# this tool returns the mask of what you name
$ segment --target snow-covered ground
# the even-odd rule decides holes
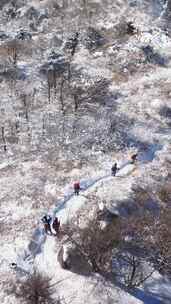
[[[87,299],[92,303],[101,303],[104,301],[108,301],[113,298],[120,303],[155,303],[169,303],[171,296],[171,291],[170,282],[161,277],[157,272],[146,282],[142,288],[138,288],[133,294],[126,292],[119,287],[114,287],[109,283],[104,285],[104,279],[97,275],[92,275],[87,277],[76,274],[63,269],[57,261],[57,254],[60,248],[60,241],[53,236],[46,236],[43,228],[39,223],[39,227],[36,228],[29,242],[21,242],[21,244],[9,245],[5,244],[1,248],[1,266],[6,270],[12,272],[8,264],[15,261],[18,266],[16,272],[17,276],[26,275],[33,270],[33,266],[44,272],[52,278],[54,283],[60,279],[58,287],[59,294],[66,299],[66,303],[70,303],[71,297],[74,304],[81,303],[86,303]],[[91,208],[89,201],[87,196],[93,193],[110,202],[113,197],[116,197],[115,204],[129,199],[132,184],[135,180],[136,175],[134,173],[137,169],[134,165],[130,165],[129,162],[124,161],[119,163],[121,168],[116,177],[112,177],[108,175],[100,178],[85,180],[81,182],[81,188],[83,189],[78,197],[73,195],[73,190],[69,188],[65,190],[63,200],[59,201],[56,207],[52,208],[50,212],[56,214],[60,220],[62,224],[70,221],[77,211],[87,204]],[[142,162],[136,165],[141,172]],[[112,206],[113,209],[118,206]]]

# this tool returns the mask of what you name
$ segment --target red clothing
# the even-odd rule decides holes
[[[74,184],[74,188],[75,190],[79,190],[80,188],[80,183],[79,182],[75,182]]]

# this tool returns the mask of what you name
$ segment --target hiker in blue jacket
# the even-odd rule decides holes
[[[52,233],[51,228],[50,223],[51,225],[52,217],[50,215],[46,215],[42,218],[42,222],[44,223],[45,232],[48,233],[49,231],[51,235]]]

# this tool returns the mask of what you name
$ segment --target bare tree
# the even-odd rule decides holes
[[[165,185],[160,188],[153,194],[141,189],[136,193],[136,197],[139,207],[141,215],[137,217],[132,217],[125,222],[123,224],[124,229],[122,230],[124,235],[131,236],[131,243],[138,244],[139,248],[146,250],[146,259],[150,260],[153,264],[156,269],[165,274],[171,277],[171,236],[170,225],[171,219],[170,196],[170,183],[169,179]],[[150,199],[152,202],[152,198],[157,200],[160,199],[164,205],[159,207],[157,213],[156,210],[151,210],[151,212],[144,210],[144,203]],[[169,167],[167,165],[167,170]]]
[[[171,200],[171,186],[169,182],[168,183],[164,183],[166,184],[162,186],[157,193],[158,196],[160,200],[166,204],[169,204]]]
[[[171,217],[171,209],[170,207],[166,207],[161,210],[161,212],[159,218],[157,222],[157,228],[154,236],[154,244],[156,253],[156,266],[159,270],[161,272],[167,275],[171,278],[171,231],[170,227]]]
[[[62,74],[61,78],[60,87],[60,94],[59,98],[60,100],[62,113],[64,110],[64,104],[63,91],[65,80],[65,78]]]
[[[21,52],[25,52],[24,43],[25,42],[20,42],[20,41],[16,39],[12,39],[14,40],[11,40],[1,46],[3,47],[5,52],[7,53],[3,55],[8,55],[8,57],[10,61],[14,65],[18,64],[17,63],[18,57],[19,59],[19,55]]]
[[[121,247],[117,248],[113,253],[113,272],[116,279],[120,281],[129,289],[140,286],[142,284],[152,275],[155,270],[152,266],[148,261],[143,253],[131,244],[129,243],[124,243]]]
[[[3,127],[1,127],[1,131],[3,144],[4,150],[6,153],[7,149],[6,141],[5,134],[5,128]]]
[[[81,102],[81,98],[83,91],[81,87],[77,87],[75,86],[70,90],[71,92],[72,97],[73,95],[74,107],[75,112],[78,110],[80,102]]]
[[[13,40],[8,42],[7,47],[7,52],[10,59],[14,65],[17,63],[18,56],[19,44],[16,39]]]
[[[152,275],[155,269],[171,278],[171,234],[170,230],[171,212],[170,208],[165,208],[160,210],[160,214],[157,216],[149,212],[145,212],[138,216],[132,216],[122,222],[121,227],[122,241],[118,247],[113,252],[113,267],[115,275],[129,288],[132,288],[140,285]]]
[[[28,118],[28,113],[29,103],[27,94],[24,93],[20,95],[20,97],[24,107],[25,115],[26,120],[28,121],[29,117]]]
[[[48,91],[48,99],[50,104],[51,96],[51,92],[53,89],[56,95],[57,80],[57,76],[56,72],[54,68],[52,68],[47,71],[47,75]]]

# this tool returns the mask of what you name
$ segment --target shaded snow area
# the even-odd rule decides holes
[[[147,280],[145,284],[143,289],[137,289],[135,292],[135,296],[140,300],[144,302],[142,303],[158,304],[162,303],[163,304],[169,304],[170,302],[171,286],[170,281],[164,278],[157,272],[155,272],[149,280]]]
[[[111,284],[107,284],[101,276],[95,275],[90,276],[86,277],[63,270],[60,266],[56,261],[57,252],[59,251],[58,244],[54,238],[48,237],[44,247],[43,253],[38,256],[35,261],[36,265],[43,271],[53,277],[54,282],[58,280],[58,279],[63,280],[58,286],[59,290],[59,294],[65,298],[68,304],[71,300],[76,304],[90,302],[88,303],[96,304],[103,303],[115,299],[116,303],[118,302],[123,304],[126,303],[135,304],[133,303],[139,304],[144,302],[138,300],[134,297],[123,291],[119,288],[113,288]]]
[[[74,0],[59,1],[43,0],[0,0],[0,88],[1,92],[0,109],[0,304],[20,304],[19,299],[5,291],[11,279],[25,279],[37,269],[52,278],[52,283],[59,281],[57,288],[60,297],[67,304],[171,304],[171,285],[169,280],[157,271],[140,286],[128,291],[122,284],[109,282],[99,274],[82,275],[62,268],[58,260],[58,254],[63,247],[63,260],[67,259],[67,247],[63,244],[66,240],[56,236],[51,222],[52,235],[45,232],[42,217],[48,214],[54,219],[56,215],[62,225],[75,221],[80,214],[92,218],[102,205],[114,217],[126,220],[130,216],[137,215],[140,208],[135,198],[135,189],[150,189],[151,196],[163,185],[167,184],[170,177],[171,149],[171,58],[170,54],[171,42],[170,1],[161,0]],[[158,215],[159,208],[164,206],[161,198],[153,201],[150,197],[147,209]],[[74,181],[80,181],[80,194],[76,197],[73,188]],[[116,176],[111,176],[111,168],[117,162]],[[133,154],[137,154],[137,160],[133,163],[131,158]],[[16,263],[16,267],[12,268],[10,263]]]

